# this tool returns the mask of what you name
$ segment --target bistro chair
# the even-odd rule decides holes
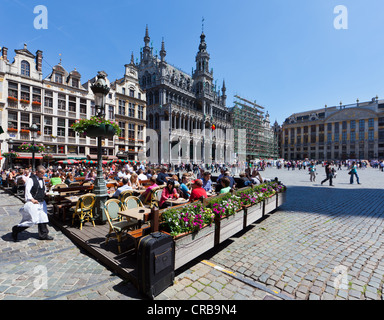
[[[81,186],[80,182],[76,181],[77,182],[71,182],[68,187],[74,187]],[[76,190],[78,191],[71,191],[72,194],[75,194],[80,193],[80,190]]]
[[[75,216],[79,217],[80,223],[80,230],[82,230],[83,223],[90,220],[95,228],[95,225],[93,215],[93,208],[95,203],[96,195],[91,193],[89,193],[79,197],[79,198],[75,207],[70,208],[70,211],[73,211],[72,218],[72,225],[74,224]]]
[[[126,190],[120,193],[122,194],[119,195],[119,199],[123,204],[125,201],[125,199],[131,196],[133,196],[134,190]]]
[[[60,195],[63,196],[65,196],[69,194],[70,193],[62,192],[61,193],[59,189],[62,188],[67,188],[68,186],[68,185],[64,183],[60,183],[58,184],[57,184],[53,186],[52,187],[52,191],[55,192],[60,192]]]
[[[108,221],[109,227],[109,232],[106,236],[105,244],[107,244],[110,238],[113,237],[117,239],[118,245],[118,249],[119,255],[121,252],[121,243],[122,239],[126,236],[126,232],[131,229],[134,229],[138,222],[133,219],[122,220],[118,212],[125,210],[124,204],[120,201],[116,199],[108,199],[105,204],[105,213]]]
[[[23,179],[21,178],[20,177],[17,181],[17,192],[16,192],[18,196],[23,196],[25,193],[25,183]]]
[[[143,203],[141,201],[138,197],[133,196],[129,196],[124,200],[124,204],[127,209],[131,209],[139,207],[144,207]]]
[[[159,207],[159,202],[161,198],[162,190],[164,188],[156,187],[158,188],[153,188],[151,191],[151,201],[150,208],[157,207]]]

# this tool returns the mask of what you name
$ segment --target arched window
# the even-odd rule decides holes
[[[27,61],[23,60],[21,63],[21,75],[24,75],[29,77],[30,75],[30,65]]]

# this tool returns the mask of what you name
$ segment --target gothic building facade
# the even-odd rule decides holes
[[[150,38],[147,26],[144,39],[144,46],[140,54],[140,61],[138,67],[140,86],[146,91],[147,103],[147,158],[154,163],[190,163],[232,162],[233,146],[233,134],[230,121],[229,111],[226,105],[226,89],[224,80],[221,90],[216,90],[214,83],[213,70],[209,68],[210,58],[205,40],[205,33],[201,34],[199,47],[196,57],[196,66],[191,75],[167,63],[165,59],[166,53],[164,39],[161,44],[160,57],[153,54],[153,49],[150,45]]]

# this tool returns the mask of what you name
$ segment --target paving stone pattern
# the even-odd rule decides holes
[[[347,170],[338,171],[334,187],[319,184],[324,177],[323,170],[320,166],[316,182],[310,182],[308,173],[302,170],[288,171],[284,169],[269,169],[261,175],[271,178],[276,176],[288,186],[287,202],[277,211],[251,226],[246,230],[195,260],[177,273],[175,284],[159,295],[155,300],[260,300],[271,298],[271,294],[259,288],[265,287],[281,295],[275,299],[288,298],[302,300],[352,300],[356,299],[379,300],[383,297],[384,249],[382,237],[384,226],[384,191],[382,187],[383,173],[373,169],[359,170],[361,185],[350,185]],[[19,209],[23,203],[15,197],[0,190],[0,299],[120,300],[138,300],[145,299],[130,282],[122,279],[110,271],[75,245],[59,231],[50,226],[50,233],[55,239],[49,242],[38,240],[37,227],[32,227],[20,235],[21,242],[13,243],[11,236],[11,227],[20,221]],[[220,271],[205,263],[204,259],[234,273],[236,277]],[[241,277],[248,279],[246,284]],[[252,282],[260,285],[255,287]]]

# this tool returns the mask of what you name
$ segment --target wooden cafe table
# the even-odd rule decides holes
[[[135,208],[127,209],[119,212],[119,216],[120,215],[126,218],[130,218],[135,219],[139,221],[139,228],[141,227],[141,223],[145,220],[145,214],[147,214],[151,212],[151,210],[150,208],[142,207],[137,207]]]
[[[64,199],[69,201],[73,204],[76,204],[79,198],[79,196],[66,196],[68,197],[64,197]]]
[[[179,199],[169,199],[165,201],[166,203],[171,205],[172,206],[176,206],[186,204],[190,201],[181,197],[177,198]]]

